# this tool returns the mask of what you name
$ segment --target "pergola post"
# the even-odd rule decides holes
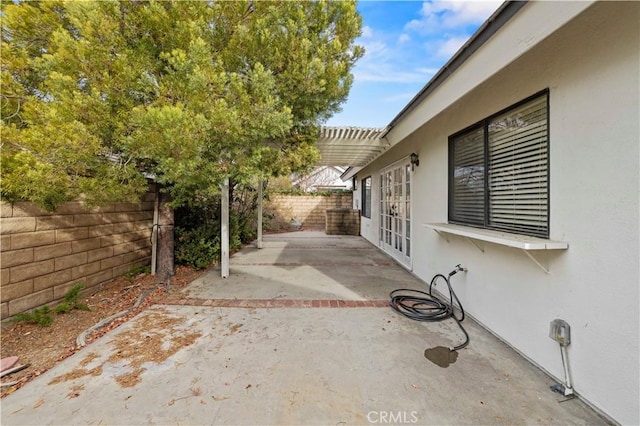
[[[259,179],[258,186],[258,197],[257,212],[258,215],[257,220],[257,248],[262,250],[263,244],[263,181]]]
[[[221,277],[226,279],[229,275],[229,203],[229,180],[227,177],[223,183],[221,189],[221,236],[220,240],[221,248]]]

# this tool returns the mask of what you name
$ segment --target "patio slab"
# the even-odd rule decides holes
[[[195,280],[185,291],[185,295],[192,298],[253,299],[311,299],[364,300],[387,300],[391,291],[397,288],[425,289],[425,285],[389,257],[361,237],[343,236],[328,236],[320,232],[299,232],[265,236],[262,250],[249,247],[235,254],[230,261],[230,277],[222,279],[219,270],[215,269]]]
[[[217,424],[221,425],[270,424],[601,424],[607,423],[578,399],[562,402],[565,398],[548,390],[554,381],[470,319],[463,322],[472,341],[448,367],[440,367],[423,356],[426,349],[457,344],[463,338],[455,322],[421,323],[402,317],[387,307],[361,307],[355,302],[367,294],[382,295],[387,290],[380,281],[374,291],[347,279],[348,291],[338,292],[341,275],[349,272],[329,273],[322,290],[292,285],[290,278],[300,273],[282,268],[280,279],[273,269],[283,257],[277,256],[261,277],[259,267],[247,272],[237,261],[253,263],[256,256],[274,255],[246,249],[232,257],[232,266],[241,272],[219,283],[213,270],[185,290],[186,301],[199,306],[157,305],[92,343],[2,401],[1,424]],[[302,296],[308,299],[328,297],[352,301],[328,307],[295,307]],[[425,285],[395,263],[383,266],[417,287]],[[264,296],[284,291],[288,293],[277,307],[264,307]],[[233,294],[236,308],[211,306]],[[311,284],[316,276],[303,267],[300,281]],[[352,238],[346,244],[359,248],[364,240]],[[387,258],[375,249],[366,259]],[[278,292],[269,293],[266,283],[280,286]],[[288,241],[271,240],[286,249]],[[298,251],[310,245],[296,241]],[[251,285],[262,290],[251,293]],[[237,279],[244,272],[244,281]]]

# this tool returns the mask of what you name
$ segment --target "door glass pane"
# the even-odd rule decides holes
[[[410,199],[411,191],[411,174],[407,174],[407,178],[405,182],[405,184],[406,188],[405,188],[407,199],[408,200]]]

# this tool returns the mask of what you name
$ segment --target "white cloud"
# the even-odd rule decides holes
[[[401,71],[390,67],[386,65],[381,66],[373,67],[364,66],[356,67],[353,73],[355,81],[360,82],[398,83],[426,83],[428,80],[422,72]]]
[[[405,93],[401,93],[390,96],[384,98],[383,101],[388,102],[398,102],[400,101],[407,102],[413,98],[416,94],[416,92],[407,92]]]
[[[399,44],[404,44],[410,41],[411,41],[411,37],[406,33],[403,33],[398,37],[397,42]]]
[[[444,0],[440,1],[428,1],[424,2],[420,11],[420,18],[412,20],[405,25],[405,30],[415,31],[424,34],[431,34],[449,31],[471,24],[479,24],[488,18],[498,7],[503,1],[469,1]]]
[[[365,49],[365,55],[357,62],[353,71],[355,82],[362,82],[412,83],[418,82],[423,83],[428,80],[428,76],[416,66],[407,66],[406,59],[406,52],[399,48],[391,48],[381,39],[364,40],[360,39],[358,44],[362,45]]]
[[[371,27],[367,26],[363,26],[362,28],[362,32],[361,37],[365,38],[369,38],[373,37],[373,30]]]
[[[438,68],[428,67],[424,67],[422,68],[418,68],[417,72],[418,71],[425,74],[427,76],[433,76],[439,70]]]
[[[373,40],[369,42],[365,42],[361,40],[357,43],[365,48],[365,52],[364,57],[360,60],[365,60],[368,58],[378,57],[386,55],[388,51],[386,43],[380,40]]]
[[[428,81],[439,71],[441,66],[500,5],[502,1],[454,1],[423,0],[403,9],[403,14],[398,16],[394,25],[385,25],[384,13],[392,14],[394,10],[392,1],[382,3],[362,2],[376,19],[363,26],[362,33],[356,43],[365,47],[365,54],[355,65],[352,92],[343,112],[330,120],[331,125],[357,125],[365,127],[387,123],[394,117],[401,105],[409,102]],[[385,108],[371,107],[384,102]]]
[[[363,25],[361,37],[356,41],[365,48],[365,55],[357,62],[353,71],[355,83],[387,83],[426,84],[436,72],[441,58],[450,58],[469,37],[471,32],[497,8],[500,2],[494,1],[477,1],[435,0],[416,5],[416,9],[420,6],[419,18],[409,22],[404,26],[404,30],[390,32],[382,28],[376,28],[370,25]]]
[[[446,40],[441,44],[439,46],[437,50],[437,56],[448,58],[454,55],[462,45],[469,39],[466,35],[462,37],[453,37]]]

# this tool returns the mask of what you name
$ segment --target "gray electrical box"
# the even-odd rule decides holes
[[[571,340],[570,337],[570,328],[569,324],[565,321],[561,319],[554,319],[550,324],[549,337],[554,340],[558,342],[562,346],[568,346]]]

